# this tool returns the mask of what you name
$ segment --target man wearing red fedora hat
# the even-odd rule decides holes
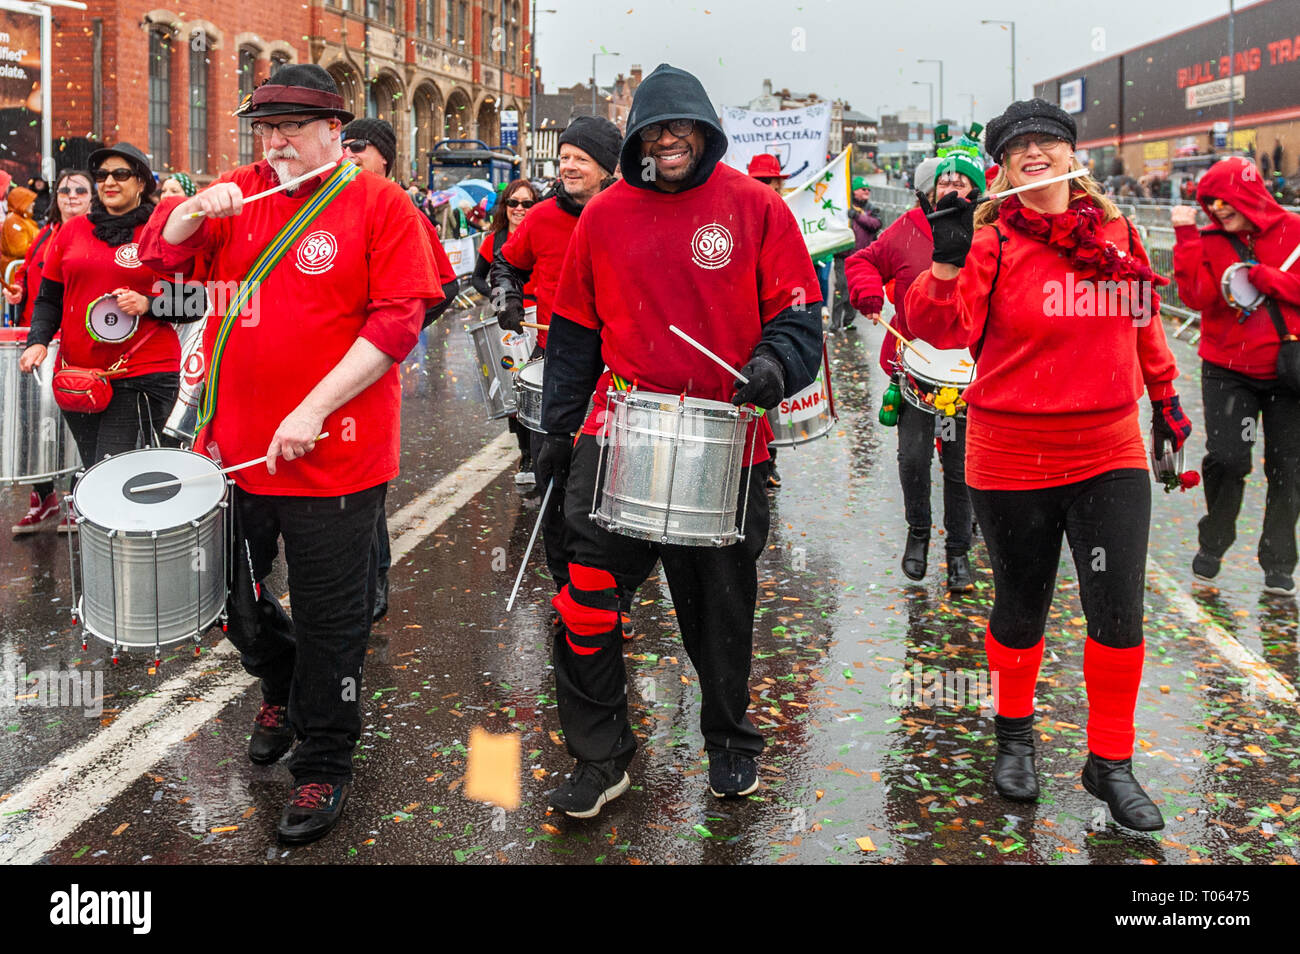
[[[756,154],[751,158],[746,171],[747,175],[774,189],[778,194],[782,193],[787,177],[781,170],[780,162],[774,154],[764,152]]]
[[[415,345],[426,309],[442,297],[432,251],[408,196],[396,184],[342,160],[341,127],[353,119],[329,74],[316,65],[286,65],[241,104],[235,115],[251,122],[266,159],[223,174],[212,186],[190,198],[174,197],[162,201],[141,238],[141,260],[165,273],[191,273],[198,258],[209,277],[241,292],[207,324],[203,340],[208,373],[196,447],[231,464],[267,455],[267,465],[237,472],[233,497],[237,531],[229,634],[248,672],[261,678],[264,701],[253,729],[248,756],[259,765],[275,762],[299,739],[289,764],[295,787],[277,825],[281,841],[300,844],[324,836],[340,818],[352,779],[352,752],[361,730],[359,691],[375,596],[376,566],[371,543],[389,480],[398,475],[400,392],[396,366]],[[293,621],[260,585],[270,571],[283,537]],[[248,202],[244,197],[292,183],[294,187]]]

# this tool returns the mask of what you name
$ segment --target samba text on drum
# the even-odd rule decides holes
[[[85,717],[96,718],[102,715],[104,695],[104,675],[102,670],[39,670],[28,672],[24,663],[11,653],[6,653],[0,660],[0,700],[12,700],[14,705],[48,708],[76,707],[82,709]]]
[[[170,281],[160,279],[155,282],[152,291],[151,313],[158,318],[201,318],[210,311],[223,317],[234,302],[240,302],[239,314],[243,327],[257,326],[260,313],[260,283],[252,283],[250,287],[241,281],[209,281],[205,282],[185,281],[184,276],[177,274]]]
[[[1138,280],[1124,281],[1095,281],[1088,279],[1075,280],[1073,272],[1067,272],[1064,282],[1054,280],[1044,283],[1044,315],[1048,317],[1121,317],[1131,319],[1135,327],[1144,327],[1151,322],[1155,297],[1151,282]]]
[[[918,662],[909,670],[900,670],[891,675],[889,682],[891,704],[901,708],[960,708],[966,706],[992,708],[998,673],[991,674],[986,670],[934,670],[924,671]]]

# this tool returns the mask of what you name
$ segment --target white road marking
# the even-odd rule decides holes
[[[166,755],[169,748],[185,740],[258,681],[238,667],[238,652],[227,640],[222,642],[119,715],[111,724],[80,744],[54,756],[46,766],[17,784],[0,803],[0,864],[35,864]],[[391,547],[393,566],[514,462],[516,442],[513,434],[504,433],[390,519],[390,532],[401,532]],[[225,668],[199,700],[185,702],[200,674],[221,664]]]

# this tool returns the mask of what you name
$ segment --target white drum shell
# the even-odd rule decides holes
[[[0,340],[0,484],[31,484],[52,479],[75,471],[79,465],[79,455],[69,428],[55,400],[51,384],[54,369],[58,367],[59,341],[53,341],[47,347],[47,356],[39,367],[40,381],[35,375],[19,371],[19,360],[26,346],[21,340]]]
[[[1236,262],[1227,267],[1221,277],[1220,286],[1221,295],[1228,305],[1249,313],[1260,307],[1267,296],[1253,285],[1249,279],[1250,264],[1243,262]]]
[[[181,345],[180,378],[177,400],[163,428],[165,434],[181,441],[186,448],[192,446],[196,436],[198,415],[205,384],[206,365],[202,342],[207,319],[177,326]]]
[[[768,410],[767,416],[774,434],[772,444],[779,447],[792,447],[807,443],[827,435],[835,424],[836,417],[832,406],[830,372],[828,358],[824,350],[821,372],[812,385],[792,397],[783,399],[778,407]]]
[[[900,347],[899,352],[906,375],[901,385],[901,392],[904,399],[915,407],[930,414],[942,414],[935,406],[924,400],[924,394],[935,393],[944,388],[957,388],[960,395],[974,379],[976,371],[975,363],[969,351],[964,349],[938,349],[920,339],[914,338],[911,343],[912,348]],[[958,409],[957,416],[965,416],[965,409]],[[913,353],[912,347],[921,354]]]

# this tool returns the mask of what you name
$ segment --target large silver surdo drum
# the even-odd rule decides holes
[[[533,337],[527,332],[517,333],[500,328],[496,316],[490,316],[465,328],[474,347],[478,365],[478,380],[484,401],[487,406],[489,419],[497,419],[516,413],[514,374],[529,361],[534,347]],[[535,308],[525,311],[530,321],[535,317]]]
[[[0,329],[0,485],[38,483],[75,471],[80,464],[77,448],[54,397],[51,380],[59,358],[59,341],[48,344],[47,356],[35,374],[20,372],[19,360],[26,346],[27,328]]]
[[[89,468],[79,479],[72,495],[78,525],[82,592],[75,605],[86,632],[115,646],[155,648],[189,639],[197,640],[225,610],[229,572],[230,512],[228,482],[213,461],[198,454],[175,448],[146,448],[109,457]],[[137,493],[132,489],[179,478],[186,478],[180,485]]]
[[[746,434],[751,451],[757,428],[749,429],[756,416],[754,409],[711,400],[633,390],[609,390],[598,473],[604,473],[595,490],[590,518],[605,529],[631,537],[664,543],[694,546],[725,546],[743,540],[744,512],[738,527],[736,514],[741,470],[746,454]]]

